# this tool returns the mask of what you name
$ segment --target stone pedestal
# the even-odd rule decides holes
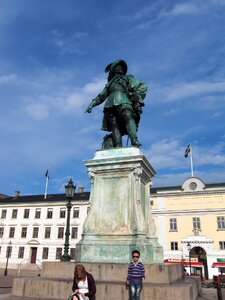
[[[145,265],[145,278],[141,299],[170,300],[178,299],[189,300],[196,300],[198,295],[201,291],[200,280],[190,276],[184,277],[182,265],[169,265],[161,264],[163,257],[162,247],[158,243],[151,214],[150,201],[150,184],[155,171],[140,150],[136,148],[122,148],[103,151],[98,151],[93,159],[85,162],[92,184],[90,199],[91,203],[91,208],[85,222],[81,241],[77,244],[77,257],[76,262],[82,262],[86,270],[94,276],[97,288],[96,299],[107,300],[128,300],[128,290],[125,286],[128,265],[131,251],[137,248],[141,253],[141,260]],[[14,279],[12,292],[12,296],[16,296],[19,300],[28,297],[39,299],[67,299],[71,291],[75,262],[43,262],[41,276],[37,278],[20,278]]]
[[[143,289],[141,299],[146,300],[152,299],[157,300],[196,300],[201,291],[200,278],[188,276],[183,277],[183,266],[176,264],[172,265],[154,264],[145,264],[146,279],[143,284]],[[52,299],[63,300],[67,299],[71,292],[75,263],[71,262],[44,262],[42,266],[41,276],[33,278],[16,278],[13,282],[12,296],[18,300],[23,300],[29,297],[33,299]],[[103,300],[127,300],[129,296],[128,291],[125,286],[128,264],[90,263],[84,263],[85,269],[92,274],[96,282],[97,290],[96,299]]]
[[[162,248],[159,244],[156,236],[151,214],[150,201],[150,184],[155,171],[149,162],[143,154],[138,148],[131,147],[129,148],[121,148],[99,151],[96,152],[94,158],[85,162],[92,185],[90,197],[91,208],[84,224],[82,238],[77,245],[76,257],[76,261],[83,262],[129,263],[130,259],[130,254],[132,250],[137,249],[141,252],[141,261],[145,263],[159,263],[163,261],[163,253]]]

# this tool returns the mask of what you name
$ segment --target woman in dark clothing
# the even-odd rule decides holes
[[[95,300],[96,288],[95,282],[93,276],[85,270],[85,269],[83,265],[78,265],[75,267],[73,285],[72,289],[74,296],[73,295],[73,300]]]

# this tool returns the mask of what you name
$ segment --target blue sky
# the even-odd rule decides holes
[[[107,77],[103,70],[107,64],[119,58],[125,59],[128,64],[128,72],[145,81],[148,85],[148,92],[138,134],[143,145],[141,149],[158,173],[153,182],[154,186],[180,185],[190,174],[190,160],[184,158],[185,147],[191,142],[193,151],[194,174],[206,183],[225,182],[225,0],[170,1],[166,0],[82,0],[0,0],[0,142],[0,193],[11,195],[18,189],[23,194],[44,194],[46,168],[50,167],[48,193],[64,192],[64,185],[71,176],[77,185],[89,190],[89,181],[83,160],[93,158],[94,152],[99,149],[105,132],[100,131],[103,105],[93,109],[92,114],[84,114],[87,105],[103,89]]]

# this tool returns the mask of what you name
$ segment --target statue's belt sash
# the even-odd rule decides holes
[[[131,104],[131,101],[127,95],[127,94],[120,91],[116,91],[111,93],[110,94],[105,103],[105,108],[110,108],[114,106],[117,106],[123,104]]]

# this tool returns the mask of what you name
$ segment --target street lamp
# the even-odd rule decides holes
[[[67,219],[65,236],[64,251],[63,255],[62,255],[60,260],[63,261],[70,261],[71,259],[71,258],[68,252],[69,250],[69,244],[70,226],[70,213],[72,206],[71,201],[74,195],[75,190],[76,186],[73,185],[73,182],[71,178],[66,186],[65,184],[65,190],[67,201],[66,208],[67,206]]]
[[[7,276],[8,270],[8,263],[9,257],[11,253],[11,247],[10,247],[12,243],[13,242],[9,241],[7,249],[6,258],[7,258],[6,263],[5,271],[4,272],[4,276]]]
[[[189,252],[189,262],[190,272],[190,276],[191,274],[191,254],[190,254],[192,247],[190,243],[188,241],[187,246],[187,248]]]

